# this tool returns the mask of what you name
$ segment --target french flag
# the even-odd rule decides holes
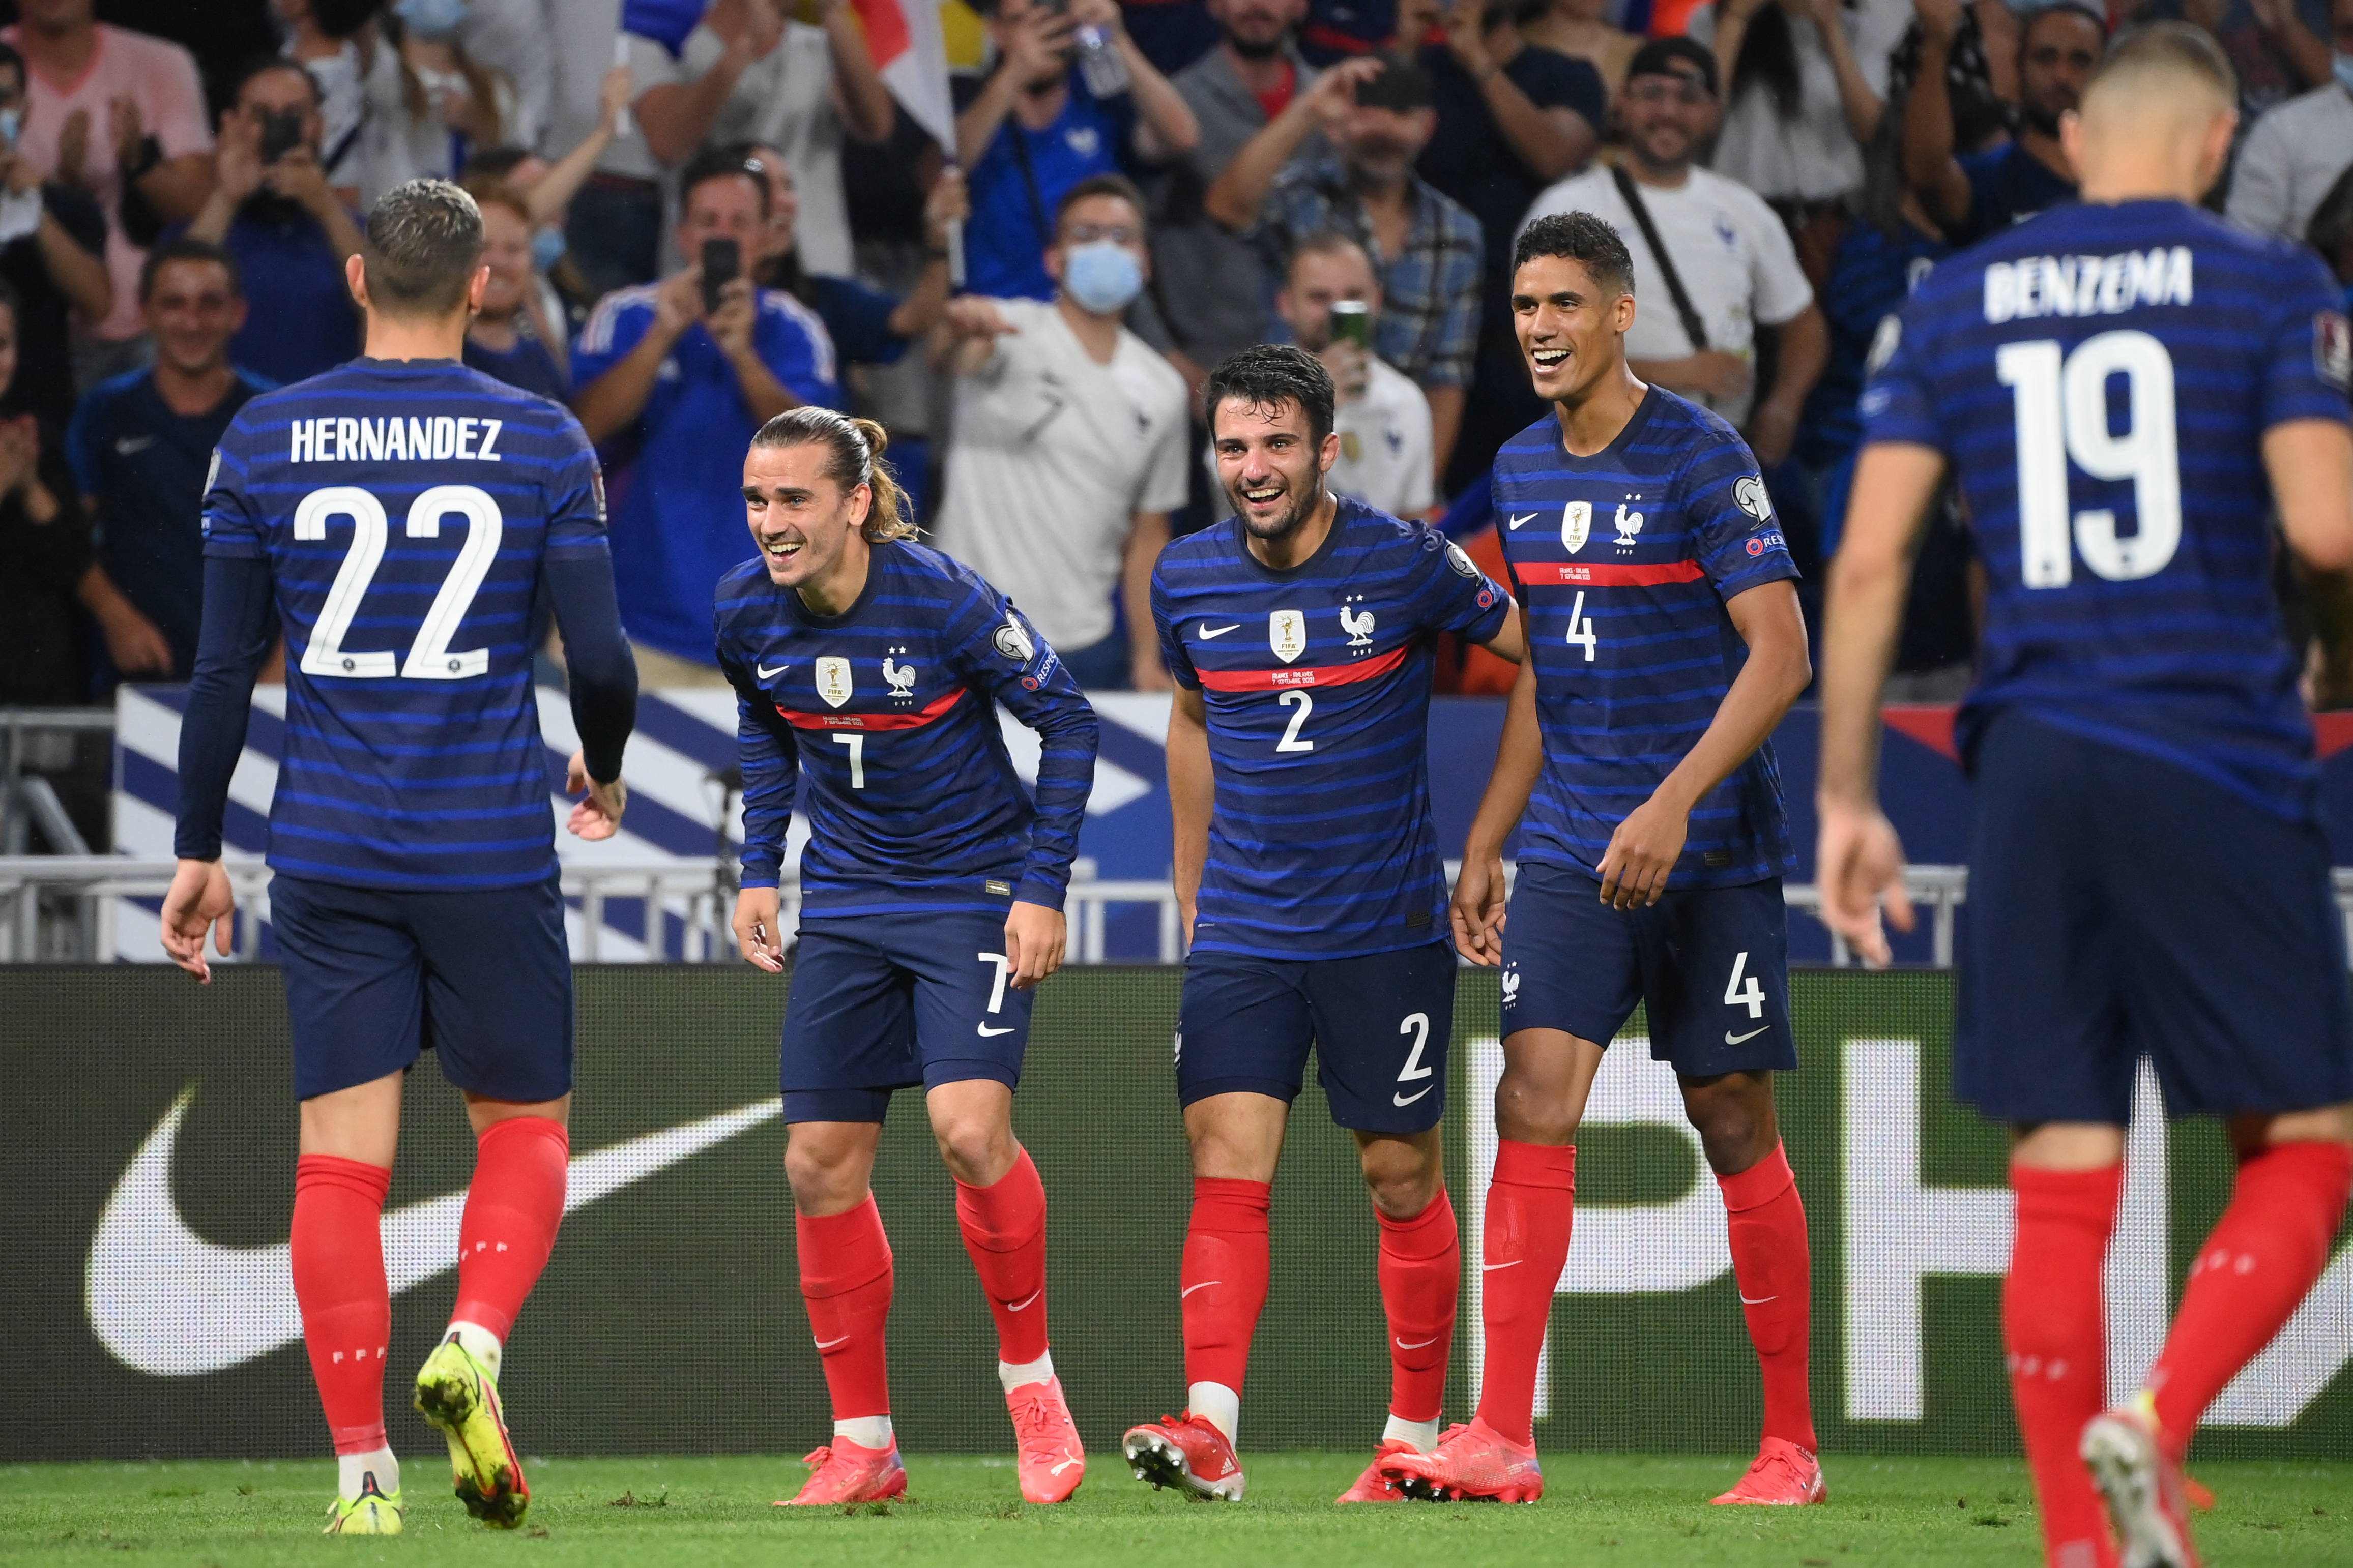
[[[909,115],[955,157],[954,113],[944,44],[935,0],[851,0],[884,84]]]

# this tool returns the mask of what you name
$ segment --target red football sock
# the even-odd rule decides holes
[[[828,1386],[836,1421],[890,1415],[885,1333],[893,1282],[892,1254],[871,1194],[860,1206],[841,1214],[820,1217],[797,1215],[797,1251],[802,1291]]]
[[[1500,1142],[1485,1210],[1482,1243],[1482,1318],[1485,1338],[1485,1365],[1478,1415],[1493,1431],[1520,1445],[1531,1444],[1535,1375],[1554,1299],[1570,1244],[1574,1207],[1575,1146],[1544,1146],[1504,1140]]]
[[[1448,1194],[1442,1188],[1430,1204],[1409,1219],[1396,1219],[1376,1209],[1379,1228],[1378,1281],[1387,1320],[1392,1363],[1390,1414],[1404,1421],[1435,1421],[1441,1413],[1450,1350],[1456,1320],[1461,1274],[1461,1250],[1457,1220]]]
[[[291,1233],[291,1271],[311,1363],[337,1454],[364,1453],[387,1446],[383,1403],[383,1366],[390,1334],[390,1305],[381,1236],[381,1215],[391,1181],[390,1169],[337,1156],[308,1153],[298,1158]]]
[[[1808,1384],[1810,1274],[1808,1232],[1802,1203],[1783,1146],[1778,1142],[1772,1152],[1746,1171],[1717,1177],[1728,1215],[1730,1248],[1746,1321],[1760,1363],[1764,1399],[1763,1436],[1784,1439],[1811,1453],[1817,1447]]]
[[[1271,1270],[1270,1225],[1271,1183],[1197,1177],[1180,1278],[1187,1384],[1216,1383],[1240,1393],[1255,1327],[1269,1291]]]
[[[2313,1286],[2328,1261],[2330,1246],[2353,1189],[2353,1146],[2305,1141],[2266,1148],[2240,1164],[2233,1197],[2196,1259],[2166,1343],[2148,1377],[2161,1434],[2177,1458],[2183,1455],[2206,1408],[2238,1372],[2273,1340]]]
[[[564,1124],[544,1117],[524,1116],[494,1122],[478,1140],[478,1158],[461,1220],[458,1295],[450,1321],[477,1323],[503,1341],[547,1261],[564,1214],[568,1167],[568,1134]]]
[[[2121,1163],[2092,1171],[2059,1172],[2012,1164],[2010,1172],[2017,1205],[2013,1253],[2003,1292],[2003,1321],[2013,1399],[2038,1497],[2048,1558],[2053,1563],[2112,1563],[2115,1558],[2105,1510],[2079,1452],[2083,1429],[2105,1405],[2105,1335],[2101,1270],[2118,1206],[2122,1173]]]
[[[987,1187],[957,1183],[956,1211],[965,1246],[981,1280],[1000,1335],[999,1360],[1019,1366],[1038,1360],[1048,1352],[1045,1308],[1046,1194],[1030,1154],[1023,1147],[1009,1173]]]

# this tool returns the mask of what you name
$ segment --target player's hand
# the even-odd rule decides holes
[[[732,924],[741,955],[753,965],[772,973],[783,972],[779,894],[776,888],[743,888],[740,892]]]
[[[1904,882],[1904,852],[1895,828],[1881,811],[1826,801],[1820,802],[1817,873],[1823,921],[1871,968],[1885,967],[1893,955],[1883,923],[1883,901],[1885,921],[1905,933],[1915,930],[1915,919]]]
[[[567,823],[568,831],[584,840],[597,841],[613,837],[627,808],[626,783],[619,776],[607,783],[600,783],[588,776],[583,751],[575,751],[567,764],[566,795],[579,797],[573,808]]]
[[[1599,866],[1601,901],[1621,910],[1655,905],[1667,889],[1670,875],[1683,848],[1688,831],[1688,811],[1654,795],[1620,823]]]
[[[1450,913],[1457,950],[1474,965],[1493,967],[1500,963],[1506,908],[1506,884],[1500,855],[1466,856],[1454,889]]]
[[[179,862],[161,910],[161,943],[175,964],[208,984],[211,973],[203,950],[206,929],[212,930],[216,954],[226,958],[232,951],[235,903],[233,888],[220,862],[182,858]]]
[[[720,306],[706,318],[705,326],[716,343],[731,359],[740,359],[752,353],[756,308],[753,282],[741,275],[722,286]]]
[[[1005,928],[1009,982],[1017,989],[1029,989],[1058,970],[1063,962],[1067,938],[1067,921],[1061,911],[1018,900],[1010,906]]]

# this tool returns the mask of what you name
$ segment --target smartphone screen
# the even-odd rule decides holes
[[[703,241],[701,257],[702,295],[706,314],[719,309],[723,287],[741,275],[741,254],[739,243],[733,238],[715,237]]]

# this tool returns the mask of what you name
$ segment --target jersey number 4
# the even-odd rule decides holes
[[[2126,581],[2147,577],[2166,567],[2179,549],[2182,527],[2173,363],[2163,343],[2145,331],[2114,331],[2093,336],[2065,356],[2055,340],[2007,343],[1997,351],[1997,377],[2013,392],[2022,584],[2029,589],[2067,587],[2075,553],[2102,579]],[[2105,508],[2073,512],[2068,480],[2068,460],[2096,479],[2133,481],[2137,533],[2120,536],[2115,511]],[[2107,387],[2116,375],[2126,379],[2129,424],[2121,435],[2111,429]]]
[[[404,531],[408,539],[438,538],[446,513],[464,516],[469,530],[457,559],[428,609],[404,661],[389,651],[346,652],[342,646],[384,555],[389,536],[388,517],[381,502],[368,491],[350,486],[328,487],[307,494],[297,505],[291,528],[297,541],[324,541],[329,519],[347,516],[353,522],[353,538],[300,662],[303,673],[317,678],[400,678],[450,680],[480,676],[488,671],[488,649],[451,652],[448,647],[479,591],[496,554],[502,536],[503,517],[494,499],[474,485],[446,485],[430,488],[417,498],[407,511]]]

